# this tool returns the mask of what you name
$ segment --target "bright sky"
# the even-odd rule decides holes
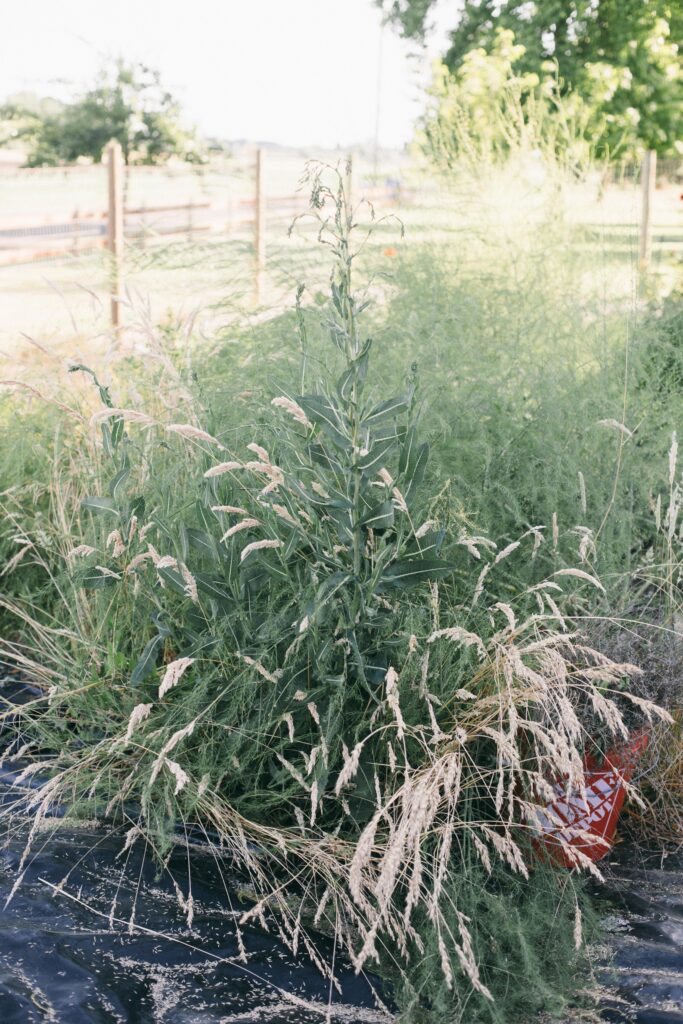
[[[443,48],[443,32],[437,32],[421,56],[390,28],[382,29],[380,12],[370,0],[153,0],[13,0],[3,5],[3,30],[0,45],[0,98],[25,89],[66,99],[91,81],[106,56],[141,61],[160,70],[164,83],[180,99],[189,119],[205,133],[225,138],[276,142],[291,145],[341,146],[374,138],[379,94],[379,141],[381,146],[399,146],[409,139],[421,106],[421,92],[432,56]],[[451,25],[460,0],[440,0],[439,22]]]

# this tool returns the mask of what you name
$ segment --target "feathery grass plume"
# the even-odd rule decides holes
[[[301,407],[294,401],[284,396],[273,398],[270,405],[282,409],[290,414],[296,422],[298,422],[308,429],[312,429],[312,424]]]
[[[278,540],[266,539],[249,543],[242,550],[240,556],[240,561],[244,561],[251,553],[266,549],[276,549],[282,547],[282,541]]]
[[[257,455],[260,461],[265,464],[270,464],[271,460],[267,451],[256,442],[252,442],[247,445],[247,449]]]
[[[108,577],[117,580],[121,579],[121,574],[105,566],[97,565],[95,567],[98,571],[103,577]]]
[[[94,553],[97,549],[87,544],[79,544],[68,553],[69,559],[80,557],[88,556]]]
[[[256,659],[244,654],[238,654],[238,657],[246,664],[255,668],[258,673],[264,678],[271,682],[276,683],[281,675],[280,671],[278,670],[274,673],[268,671],[262,663]]]
[[[183,657],[170,662],[167,666],[159,687],[158,696],[160,699],[175,686],[187,670],[196,660],[190,657]]]
[[[397,728],[397,739],[402,740],[405,733],[405,723],[401,711],[398,692],[398,675],[391,665],[387,670],[385,678],[386,696],[387,702],[394,716]]]
[[[247,518],[240,521],[228,529],[221,537],[221,542],[225,541],[238,532],[256,527],[260,525],[260,521],[254,518]]]
[[[189,424],[169,424],[164,427],[167,431],[191,440],[200,440],[214,445],[221,450],[225,450],[221,442],[211,435],[204,431]]]
[[[108,536],[105,543],[106,548],[112,547],[112,557],[117,558],[126,552],[126,545],[119,530],[112,530]]]
[[[232,460],[218,464],[212,467],[203,474],[207,478],[212,478],[239,469],[243,468],[243,464],[237,461]]]
[[[33,550],[34,546],[32,542],[29,541],[22,546],[8,561],[3,567],[0,576],[10,575],[16,568],[24,559],[29,552]]]
[[[678,453],[678,444],[676,432],[673,432],[671,446],[669,452],[669,486],[673,487],[675,481]]]
[[[215,512],[231,513],[244,515],[248,515],[247,511],[243,508],[239,506],[227,505],[211,505],[211,510]]]
[[[105,421],[114,418],[120,421],[140,424],[148,426],[154,425],[156,421],[150,416],[137,410],[114,408],[109,407],[95,412],[90,416],[90,425],[100,424]]]
[[[140,703],[134,707],[130,715],[123,741],[127,742],[131,739],[134,732],[143,721],[148,718],[153,706],[151,703]]]
[[[301,525],[299,520],[284,506],[274,502],[271,507],[274,512],[281,518],[292,525],[297,526]]]
[[[174,797],[186,786],[189,781],[189,775],[177,764],[178,763],[167,757],[164,760],[164,766],[168,769],[175,779],[175,787],[173,793]]]
[[[167,756],[181,741],[185,739],[193,733],[196,723],[195,718],[186,725],[174,732],[163,746],[153,764],[149,778],[149,785],[152,786],[156,780],[163,766],[167,760]]]
[[[618,431],[630,439],[633,435],[632,431],[627,428],[624,424],[614,419],[603,419],[598,421],[598,425],[604,426]]]
[[[553,575],[556,576],[571,576],[585,581],[604,593],[605,591],[604,585],[597,578],[581,569],[575,568],[567,568],[556,571]]]

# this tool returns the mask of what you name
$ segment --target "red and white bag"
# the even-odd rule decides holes
[[[592,755],[586,755],[584,763],[585,793],[568,787],[568,780],[564,778],[553,782],[556,797],[547,807],[547,813],[539,808],[534,824],[540,833],[535,840],[536,847],[558,865],[570,868],[577,866],[577,861],[572,858],[571,850],[576,849],[592,861],[598,861],[607,854],[613,845],[618,821],[626,795],[626,784],[631,781],[636,764],[649,743],[649,735],[645,730],[634,734],[628,742],[606,752],[601,764]]]

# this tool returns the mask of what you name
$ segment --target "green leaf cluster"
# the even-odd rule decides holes
[[[507,87],[534,81],[553,92],[575,112],[581,107],[587,139],[605,156],[636,157],[645,149],[654,149],[662,156],[680,156],[683,152],[683,5],[680,0],[595,0],[536,0],[532,3],[509,0],[501,4],[495,0],[466,0],[452,31],[443,64],[461,86],[471,83],[476,72],[485,104],[494,104],[500,88],[492,79],[505,67],[501,59],[501,38],[513,39],[516,50],[508,71]],[[404,3],[376,0],[406,37],[421,40],[429,29],[432,0],[408,0]]]

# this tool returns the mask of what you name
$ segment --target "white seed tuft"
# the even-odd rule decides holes
[[[194,663],[195,659],[188,657],[183,657],[173,661],[168,664],[159,688],[158,695],[160,699],[175,686],[182,677],[187,669]]]

